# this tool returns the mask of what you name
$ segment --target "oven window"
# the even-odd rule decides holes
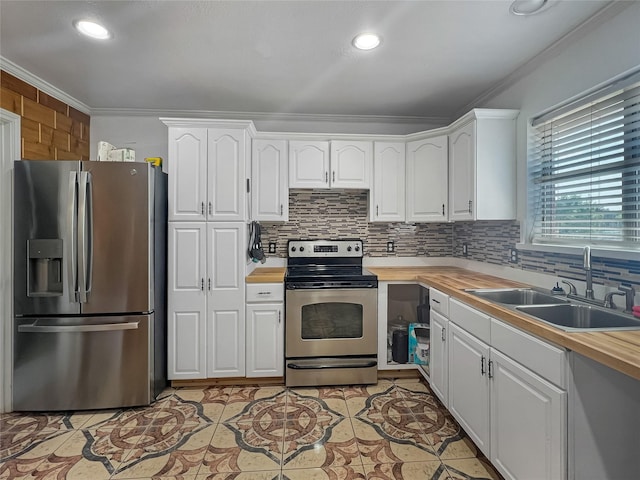
[[[301,327],[302,339],[311,339],[362,338],[363,334],[363,307],[361,304],[330,302],[302,306],[302,320]]]

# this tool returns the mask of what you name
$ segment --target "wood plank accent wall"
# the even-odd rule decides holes
[[[21,159],[43,160],[89,160],[90,144],[90,116],[41,91],[35,87],[11,75],[4,71],[0,71],[0,107],[21,116]]]

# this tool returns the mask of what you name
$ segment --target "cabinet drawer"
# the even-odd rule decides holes
[[[278,283],[255,283],[246,285],[246,302],[279,302],[284,300],[284,284]]]
[[[430,308],[446,317],[449,317],[449,296],[435,289],[431,288],[430,291]]]
[[[449,306],[450,315],[449,316],[450,320],[457,325],[486,343],[490,343],[491,338],[490,334],[491,324],[491,317],[483,313],[456,300],[452,299]]]
[[[566,388],[566,351],[550,344],[496,319],[491,319],[491,346],[561,388]]]

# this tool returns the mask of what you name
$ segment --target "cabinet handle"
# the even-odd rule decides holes
[[[201,202],[201,213],[203,216],[205,212],[204,207],[205,209],[204,205],[204,202]]]
[[[328,172],[325,172],[325,183],[328,183]]]
[[[283,213],[283,206],[281,203],[280,208],[280,214],[282,217]]]
[[[440,304],[440,301],[436,299],[432,299],[434,298],[430,299],[433,300],[431,301],[437,304]]]
[[[208,211],[209,215],[212,215],[212,202],[208,202]]]
[[[472,200],[469,200],[469,204],[468,211],[471,215],[472,212]]]
[[[208,278],[208,290],[211,291],[211,280],[212,279]]]
[[[250,185],[250,180],[248,177],[246,180],[246,185],[247,193],[250,193],[251,190]]]
[[[380,215],[379,214],[379,207],[380,206],[376,205],[376,216]]]
[[[444,343],[446,340],[446,330],[443,328],[441,332],[441,338]]]
[[[489,360],[488,365],[488,378],[493,378],[493,361],[491,360]]]
[[[204,291],[204,278],[201,278],[201,291]]]
[[[281,321],[281,312],[282,311],[278,310],[278,322],[280,325]]]
[[[335,182],[335,171],[333,171],[332,174],[332,181]]]
[[[445,213],[445,205],[443,202],[442,207],[442,214],[444,217]]]
[[[485,373],[485,357],[483,356],[481,356],[481,375],[484,375]]]
[[[270,291],[262,291],[257,293],[259,294],[257,295],[270,295],[273,293]]]

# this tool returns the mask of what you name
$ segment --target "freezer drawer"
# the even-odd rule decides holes
[[[153,315],[137,315],[124,317],[26,318],[16,318],[14,341],[14,379],[13,409],[30,411],[99,409],[150,404],[152,400],[152,377],[151,344],[153,324]]]

